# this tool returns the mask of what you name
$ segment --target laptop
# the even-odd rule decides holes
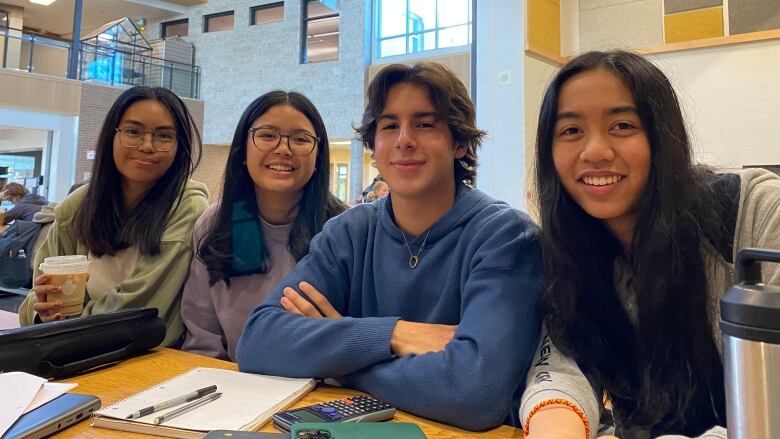
[[[55,433],[90,417],[92,413],[100,408],[101,400],[95,396],[67,393],[21,416],[0,439],[40,439]]]

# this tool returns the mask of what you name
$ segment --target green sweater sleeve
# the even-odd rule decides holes
[[[195,222],[208,205],[205,187],[199,183],[189,182],[187,191],[190,195],[184,197],[174,212],[163,233],[160,246],[160,255],[141,255],[130,276],[116,286],[114,290],[97,300],[88,299],[82,315],[90,315],[130,308],[149,307],[158,308],[160,316],[166,323],[167,333],[162,345],[167,346],[174,344],[179,340],[184,330],[179,310],[181,286],[186,278],[193,252],[192,243],[192,234]],[[36,259],[52,254],[86,254],[87,250],[80,245],[72,252],[65,252],[68,241],[72,242],[71,228],[57,227],[58,231],[47,236],[46,247],[51,239],[62,251],[54,253],[42,249]],[[24,324],[32,324],[35,314],[31,306],[36,300],[33,292],[23,304],[25,319],[20,308],[20,322]]]
[[[55,209],[55,222],[49,229],[46,237],[40,248],[36,250],[33,268],[33,278],[40,276],[39,266],[46,257],[61,255],[74,255],[78,254],[87,255],[86,249],[78,250],[71,232],[72,219],[76,211],[83,201],[86,191],[86,186],[83,186],[70,195],[59,205]],[[33,324],[36,314],[32,307],[37,302],[35,293],[31,290],[20,306],[18,313],[20,324],[24,326]]]

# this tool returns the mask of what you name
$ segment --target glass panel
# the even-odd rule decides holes
[[[339,17],[332,17],[330,18],[312,20],[307,23],[306,55],[306,60],[310,63],[338,59],[339,33]]]
[[[456,25],[465,24],[469,22],[471,7],[470,0],[438,0],[438,26],[441,28]]]
[[[463,25],[450,28],[439,30],[439,48],[452,47],[466,45],[470,43],[471,27],[470,25]]]
[[[283,21],[284,17],[284,3],[281,4],[266,6],[254,9],[253,24],[264,24]]]
[[[406,0],[381,0],[380,21],[380,37],[384,37],[402,35],[406,33],[406,26],[405,22],[406,18]]]
[[[406,36],[399,37],[383,40],[380,43],[380,51],[379,56],[381,57],[397,55],[404,54],[406,53]]]
[[[13,39],[10,41],[18,45],[17,56],[15,60],[9,60],[9,66],[17,68],[21,70],[30,71],[31,67],[31,60],[30,58],[32,46],[29,35],[22,35],[21,41]],[[13,57],[13,52],[9,51],[9,58]],[[13,64],[10,63],[13,61]]]
[[[408,53],[420,52],[421,51],[436,49],[435,31],[432,31],[421,34],[409,35],[408,44]]]
[[[9,17],[7,12],[0,10],[0,69],[5,65],[4,60],[5,55],[6,37],[7,30],[9,21]]]
[[[411,33],[426,30],[431,30],[436,28],[436,1],[428,0],[410,0],[409,5],[409,32]]]
[[[307,18],[315,18],[328,15],[337,14],[338,10],[329,7],[323,4],[316,0],[309,0],[307,7]]]
[[[163,24],[163,33],[162,37],[164,38],[176,36],[180,36],[182,37],[188,35],[188,20],[178,22],[166,23]]]
[[[7,152],[4,154],[0,155],[0,166],[8,167],[8,181],[14,181],[18,179],[28,178],[34,176],[35,162],[35,156],[18,155]]]
[[[219,31],[232,30],[234,27],[234,16],[232,12],[228,15],[224,15],[208,17],[207,16],[206,21],[207,19],[205,32],[215,32]]]

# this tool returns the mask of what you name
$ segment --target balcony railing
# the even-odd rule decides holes
[[[197,99],[199,95],[200,67],[189,64],[169,61],[139,53],[127,53],[106,47],[98,46],[82,42],[79,46],[78,76],[79,80],[119,86],[130,86],[139,85],[164,87],[170,89],[180,96]],[[65,78],[67,74],[67,66],[72,46],[71,42],[52,38],[11,28],[0,27],[0,67],[13,70],[30,72]]]

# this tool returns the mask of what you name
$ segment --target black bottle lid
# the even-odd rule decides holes
[[[737,285],[731,288],[721,300],[721,317],[720,326],[724,335],[745,339],[776,344],[780,344],[780,287],[763,284],[761,279],[760,262],[764,261],[773,262],[780,262],[780,251],[775,251],[755,249],[744,249],[738,254],[736,267],[737,273]]]

